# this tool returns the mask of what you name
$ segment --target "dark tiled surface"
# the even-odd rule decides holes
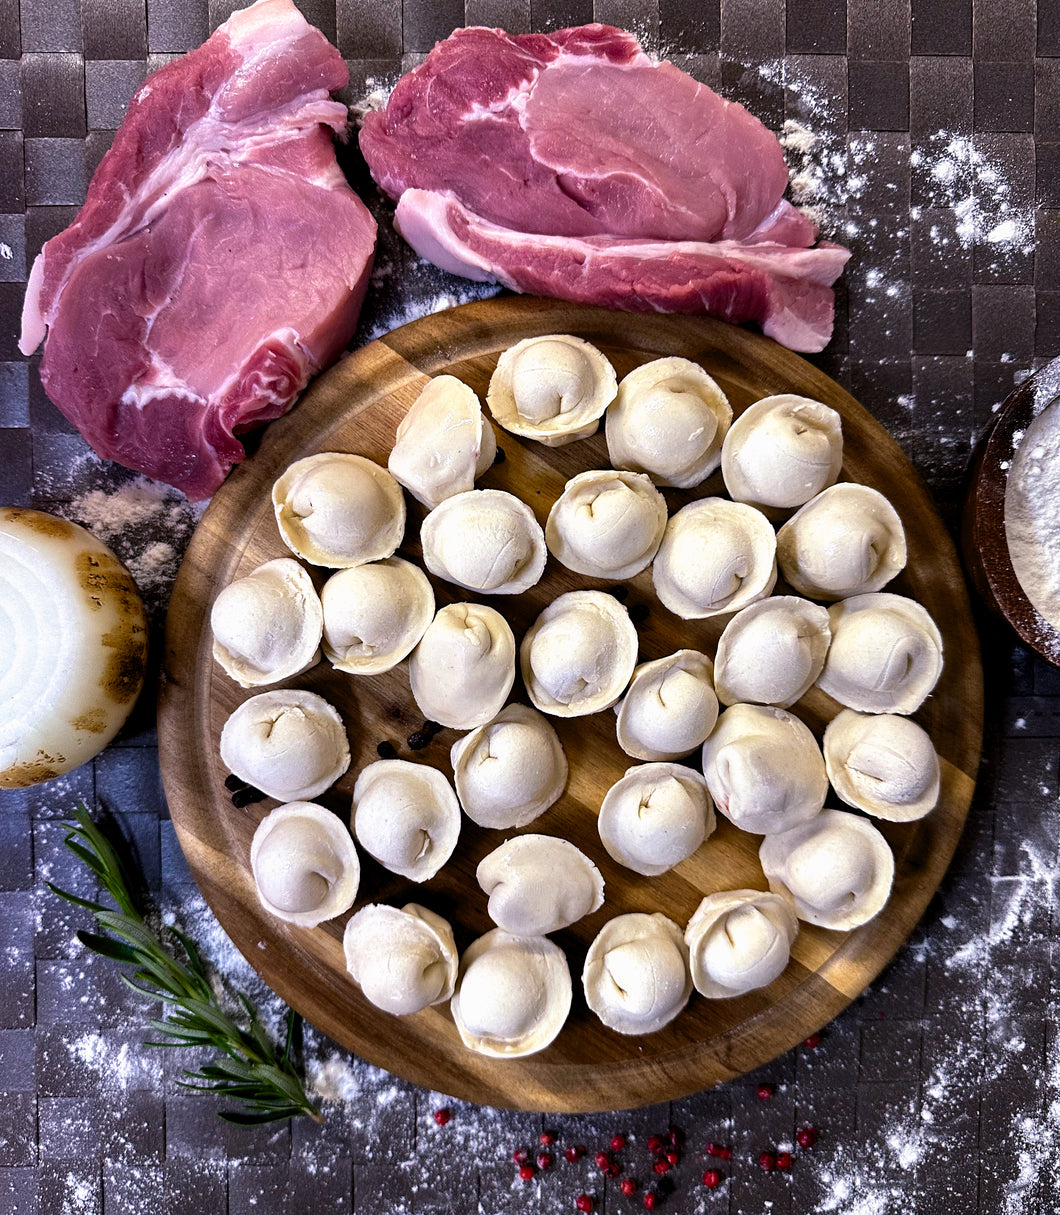
[[[140,724],[95,762],[53,785],[0,797],[0,1215],[334,1212],[338,1215],[562,1211],[587,1191],[603,1213],[640,1209],[589,1166],[558,1166],[530,1187],[513,1183],[510,1151],[552,1124],[563,1140],[598,1148],[618,1129],[630,1134],[627,1169],[648,1183],[646,1136],[676,1123],[690,1136],[685,1158],[663,1185],[665,1211],[809,1215],[832,1211],[1051,1215],[1059,1209],[1055,1000],[1060,988],[1056,886],[1060,833],[1060,672],[1033,659],[996,625],[983,620],[988,729],[979,788],[955,861],[919,927],[878,981],[825,1030],[817,1049],[797,1048],[750,1076],[667,1107],[550,1120],[453,1103],[454,1121],[442,1131],[430,1114],[444,1098],[392,1080],[308,1034],[310,1058],[336,1058],[355,1091],[325,1122],[251,1132],[224,1126],[213,1100],[189,1096],[178,1084],[184,1059],[144,1048],[139,1027],[151,1011],[75,939],[84,919],[43,887],[47,880],[90,894],[94,891],[64,850],[62,821],[78,799],[117,812],[156,898],[169,909],[195,907],[197,895],[166,812],[147,709]],[[779,131],[787,120],[815,133],[825,229],[855,253],[839,290],[835,340],[815,362],[846,385],[890,429],[928,481],[948,521],[957,521],[965,464],[995,405],[1025,373],[1060,352],[1060,25],[1057,5],[1021,0],[657,0],[304,0],[303,11],[334,39],[351,65],[351,101],[418,61],[434,41],[465,21],[544,31],[597,18],[626,24]],[[42,242],[68,224],[129,100],[148,70],[197,45],[235,6],[225,0],[0,0],[0,500],[52,508],[113,480],[41,391],[36,366],[14,347],[25,275]],[[821,1142],[788,1173],[762,1173],[756,1155],[809,1123],[821,1127]],[[369,295],[364,330],[412,303],[397,274]],[[709,1193],[699,1182],[708,1138],[738,1149],[719,1191]],[[439,274],[410,290],[425,295],[460,285]],[[384,209],[383,245],[399,251]],[[1014,216],[1024,227],[1018,240],[1004,235]],[[769,1101],[755,1096],[758,1082],[774,1087]]]

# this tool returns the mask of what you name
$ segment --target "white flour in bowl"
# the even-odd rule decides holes
[[[1060,398],[1057,394],[1060,365],[1054,363],[1040,373],[1036,387],[1036,416],[1025,432],[1014,435],[1015,451],[1007,477],[1004,513],[1006,538],[1014,571],[1026,595],[1042,617],[1055,628],[1060,628]]]

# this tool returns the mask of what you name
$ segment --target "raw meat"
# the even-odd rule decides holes
[[[813,249],[771,243],[670,241],[603,236],[560,237],[521,233],[484,221],[447,195],[411,189],[400,196],[394,226],[420,255],[446,271],[477,281],[495,281],[515,291],[628,310],[709,314],[734,323],[757,321],[764,333],[794,350],[822,350],[831,334],[834,316],[832,285],[849,256],[847,250],[825,243]]]
[[[779,142],[756,118],[667,63],[653,63],[629,33],[596,23],[549,35],[512,35],[482,27],[458,30],[397,84],[384,111],[366,114],[359,142],[376,182],[398,204],[397,225],[418,253],[450,270],[517,289],[634,310],[710,311],[733,321],[756,320],[769,334],[797,349],[821,350],[832,332],[833,284],[849,253],[818,239],[815,225],[783,198],[789,177]]]
[[[245,453],[236,433],[285,413],[311,376],[336,358],[351,338],[365,293],[375,248],[375,222],[348,185],[337,163],[332,133],[345,131],[348,109],[328,95],[349,80],[343,58],[288,0],[262,0],[232,16],[204,45],[149,77],[132,101],[125,120],[91,182],[86,201],[71,227],[46,243],[32,270],[23,312],[22,350],[29,354],[47,334],[40,375],[47,393],[98,453],[182,489],[192,500],[208,497]]]

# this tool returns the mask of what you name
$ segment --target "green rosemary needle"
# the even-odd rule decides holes
[[[91,951],[135,968],[121,978],[129,987],[165,1005],[165,1016],[146,1022],[158,1036],[147,1044],[162,1047],[197,1047],[215,1052],[215,1059],[196,1070],[185,1069],[181,1086],[195,1092],[215,1092],[239,1104],[242,1108],[220,1111],[220,1117],[236,1124],[253,1125],[306,1115],[321,1123],[322,1114],[307,1094],[290,1056],[296,1016],[289,1008],[285,1041],[281,1051],[269,1038],[251,1002],[241,993],[237,995],[245,1014],[245,1026],[238,1023],[218,1002],[195,943],[177,928],[168,929],[176,944],[169,948],[140,912],[124,860],[83,806],[79,802],[65,842],[68,848],[94,873],[117,909],[70,893],[49,882],[48,887],[58,896],[93,913],[101,932],[78,931],[77,937]]]

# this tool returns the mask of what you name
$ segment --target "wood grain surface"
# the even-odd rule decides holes
[[[978,642],[954,546],[917,474],[896,444],[858,403],[816,368],[769,340],[709,319],[627,315],[551,301],[499,298],[446,311],[402,327],[349,356],[314,383],[294,412],[269,426],[255,455],[234,471],[203,516],[179,574],[169,612],[159,713],[159,744],[165,790],[181,844],[209,904],[237,946],[276,991],[316,1026],[369,1061],[421,1085],[477,1102],[524,1109],[568,1112],[625,1108],[685,1095],[750,1070],[787,1049],[832,1018],[871,982],[916,924],[948,865],[968,812],[980,754],[983,698]],[[575,982],[575,1002],[565,1029],[548,1049],[524,1059],[497,1061],[464,1049],[445,1004],[400,1019],[372,1007],[345,976],[341,919],[308,931],[269,918],[257,901],[247,861],[254,826],[275,802],[235,810],[226,790],[216,743],[227,716],[252,693],[238,688],[211,659],[208,617],[218,591],[262,562],[286,553],[273,521],[270,486],[291,461],[321,450],[355,451],[385,464],[398,422],[431,374],[455,373],[483,396],[500,352],[527,335],[575,333],[601,346],[621,375],[648,359],[679,354],[700,362],[726,391],[736,413],[763,396],[786,390],[823,400],[841,412],[844,426],[844,478],[870,484],[891,498],[908,532],[909,566],[887,589],[914,596],[932,612],[944,636],[946,661],[942,679],[916,717],[929,732],[942,759],[942,794],[936,811],[916,824],[879,824],[896,853],[896,880],[890,901],[877,919],[847,935],[802,924],[787,971],[768,988],[728,1002],[694,998],[672,1025],[646,1038],[627,1038],[605,1029],[585,1007],[578,982],[586,948],[606,919],[629,910],[663,911],[683,926],[705,893],[743,886],[766,887],[757,859],[758,838],[724,822],[692,858],[660,878],[643,878],[611,862],[598,840],[594,819],[604,792],[632,763],[616,746],[613,713],[555,723],[570,761],[572,775],[564,798],[526,829],[570,838],[599,864],[607,885],[604,908],[553,938],[566,950]],[[422,724],[408,688],[407,664],[372,678],[347,676],[322,663],[290,684],[318,691],[340,709],[349,733],[354,760],[346,776],[319,800],[347,820],[354,780],[382,740],[395,744],[401,757],[433,764],[451,777],[448,752],[458,733],[445,729],[426,750],[410,752],[405,739]],[[420,902],[450,919],[461,950],[491,926],[474,874],[478,861],[511,833],[481,830],[465,819],[456,855],[433,880],[418,887],[365,860],[357,904]],[[478,485],[511,490],[529,503],[541,523],[570,475],[609,463],[602,434],[563,448],[548,449],[497,431],[506,459],[489,470]],[[689,645],[712,653],[725,620],[682,622],[657,604],[648,570],[629,582],[627,605],[648,607],[639,631],[641,662]],[[518,638],[544,605],[566,590],[607,585],[571,573],[550,559],[542,582],[520,597],[484,597],[506,613]],[[819,738],[836,705],[813,690],[795,708]],[[723,491],[717,474],[694,491],[665,491],[671,513],[694,498]],[[412,499],[402,554],[417,561],[421,508]],[[466,597],[463,591],[432,578],[439,605]],[[512,697],[526,699],[518,679]]]

